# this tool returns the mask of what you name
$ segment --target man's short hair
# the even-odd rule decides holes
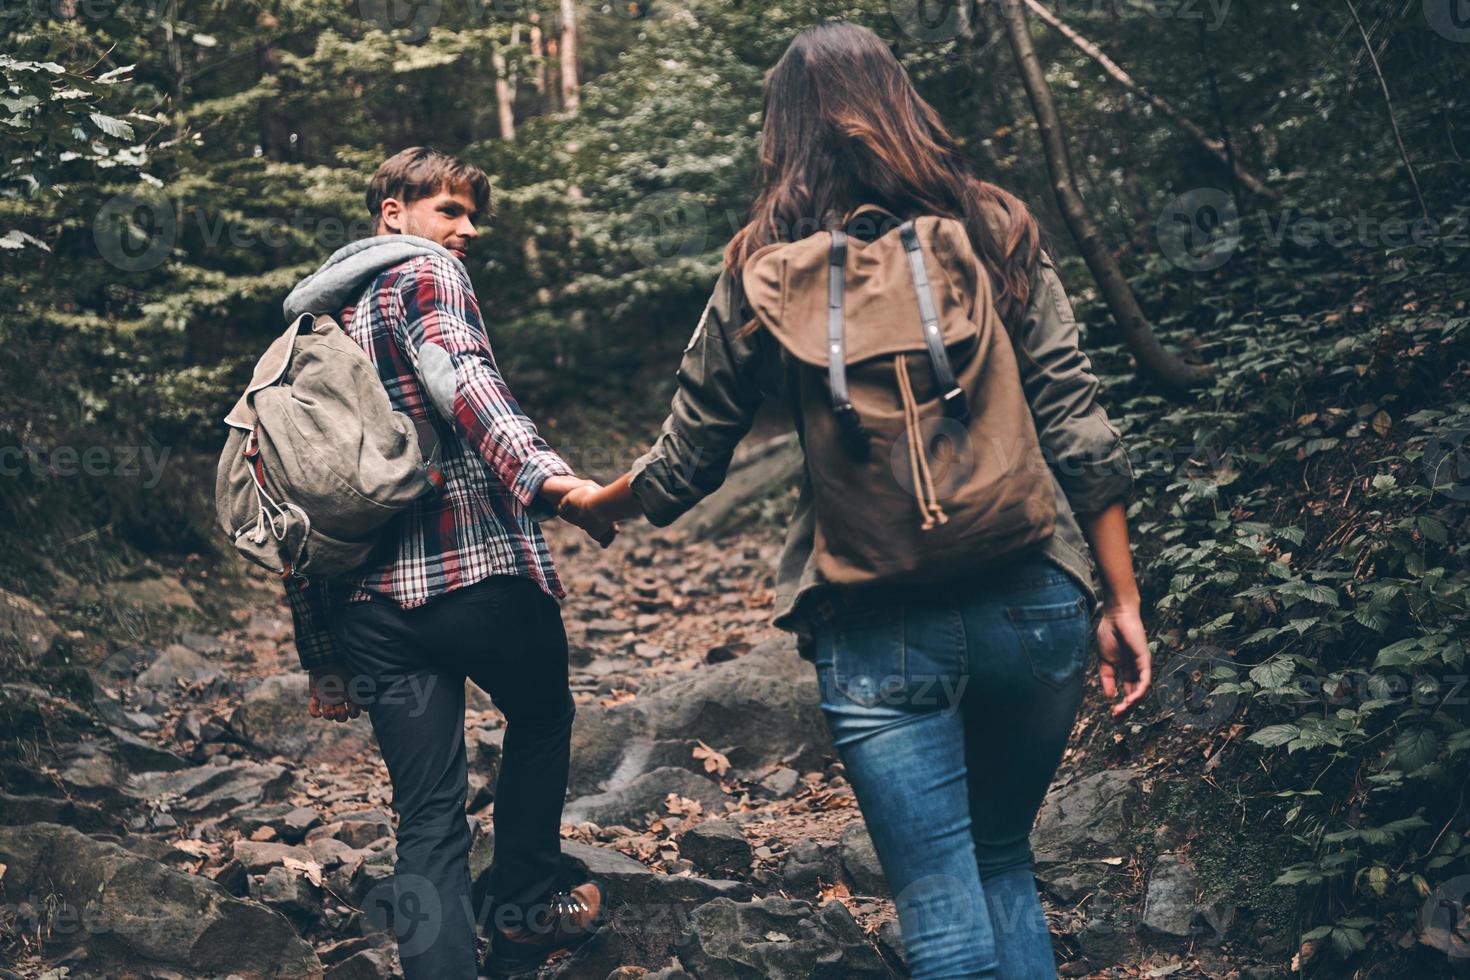
[[[402,150],[382,163],[368,185],[365,202],[373,219],[379,218],[383,200],[394,198],[406,204],[435,195],[444,189],[469,191],[481,216],[488,217],[490,212],[490,181],[486,174],[476,166],[429,147],[416,146]]]

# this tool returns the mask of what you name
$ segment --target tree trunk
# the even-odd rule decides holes
[[[513,140],[515,136],[514,104],[516,95],[516,82],[509,72],[507,60],[499,42],[494,42],[492,53],[492,64],[496,75],[495,90],[500,135],[502,139]],[[519,45],[519,24],[512,29],[510,44],[513,49]]]
[[[1061,213],[1142,373],[1174,391],[1183,391],[1202,383],[1210,376],[1210,369],[1190,364],[1163,348],[1144,316],[1126,280],[1099,233],[1076,186],[1067,151],[1062,125],[1040,62],[1033,45],[1023,3],[1028,0],[1000,0],[1007,36],[1036,118],[1051,183]]]
[[[1211,136],[1174,106],[1145,88],[1110,58],[1096,45],[1074,30],[1037,0],[1025,0],[1026,5],[1041,19],[1099,65],[1107,76],[1128,91],[1143,99],[1200,143],[1205,149],[1230,168],[1238,181],[1253,192],[1274,200],[1280,199],[1280,192],[1266,185],[1263,180],[1245,169],[1233,156],[1222,141]]]
[[[547,91],[547,76],[546,49],[542,30],[539,24],[540,14],[533,11],[530,15],[529,39],[530,51],[534,60],[535,70],[533,77],[533,86],[538,95],[544,96]]]
[[[575,110],[579,104],[579,85],[577,63],[577,34],[576,13],[574,0],[560,0],[560,42],[559,46],[560,64],[561,101],[563,110]]]

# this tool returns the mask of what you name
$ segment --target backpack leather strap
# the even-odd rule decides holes
[[[828,269],[828,376],[833,409],[842,430],[844,441],[853,453],[860,456],[865,454],[868,446],[868,438],[859,416],[850,399],[846,375],[845,348],[845,272],[847,245],[847,235],[841,231],[832,231]]]
[[[941,333],[936,306],[914,223],[911,219],[900,226],[901,237],[909,263],[912,280],[918,300],[925,343],[942,398],[946,414],[967,425],[970,417],[966,394],[958,384],[947,354]]]

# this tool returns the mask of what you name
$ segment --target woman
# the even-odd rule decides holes
[[[837,225],[860,205],[874,203],[899,216],[942,215],[961,220],[975,252],[994,281],[993,295],[1012,344],[1038,435],[1055,479],[1057,512],[1053,534],[994,569],[916,588],[857,591],[824,584],[813,560],[813,505],[810,479],[804,479],[778,573],[775,623],[798,634],[802,655],[815,661],[826,718],[895,897],[914,977],[1055,977],[1055,960],[1032,873],[1028,834],[1069,735],[1082,694],[1091,615],[1098,615],[1099,677],[1118,717],[1144,695],[1151,671],[1123,512],[1134,478],[1116,430],[1094,398],[1097,387],[1057,274],[1039,247],[1038,225],[1018,199],[968,174],[950,134],[877,35],[848,23],[826,23],[800,32],[766,80],[760,158],[761,186],[748,223],[727,246],[724,272],[685,352],[670,414],[654,447],[623,477],[602,490],[576,490],[564,499],[563,514],[611,522],[641,514],[663,527],[722,484],[732,453],[765,396],[786,386],[778,345],[742,304],[741,268],[756,249]],[[1089,543],[1100,571],[1101,597],[1086,555]]]

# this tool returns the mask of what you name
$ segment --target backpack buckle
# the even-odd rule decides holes
[[[970,422],[970,414],[966,394],[962,388],[956,386],[941,397],[946,415],[966,425]]]
[[[869,437],[861,422],[859,414],[849,401],[833,408],[838,421],[844,444],[851,453],[859,458],[866,458],[869,448]]]

